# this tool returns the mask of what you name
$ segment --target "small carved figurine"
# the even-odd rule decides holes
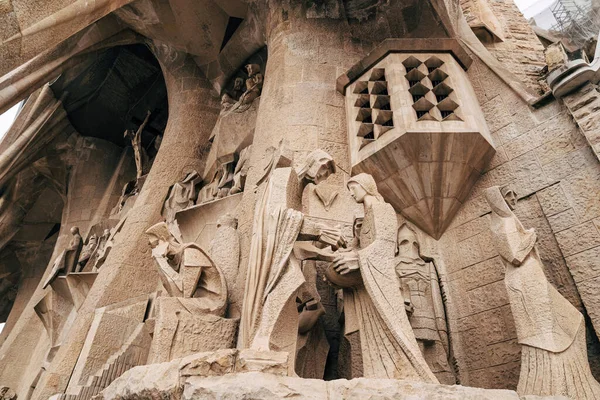
[[[144,175],[148,166],[148,156],[145,150],[142,145],[142,139],[141,135],[143,130],[147,124],[149,120],[151,112],[147,110],[147,114],[144,120],[135,133],[128,129],[124,132],[124,137],[130,140],[134,152],[134,156],[135,160],[137,173],[136,175],[137,179]]]
[[[61,252],[55,261],[52,271],[43,285],[45,289],[60,273],[64,273],[66,275],[76,271],[77,265],[83,245],[83,241],[77,226],[73,226],[70,231],[72,238],[67,248]]]
[[[198,192],[196,188],[197,184],[201,181],[201,179],[197,171],[192,171],[187,174],[182,181],[175,183],[170,190],[164,205],[163,214],[167,222],[172,222],[175,218],[175,214],[179,211],[186,209],[194,204],[198,196]]]
[[[87,244],[83,248],[83,249],[79,258],[77,270],[76,272],[81,272],[87,263],[89,259],[90,259],[97,249],[98,243],[98,238],[96,234],[92,234],[89,239]]]

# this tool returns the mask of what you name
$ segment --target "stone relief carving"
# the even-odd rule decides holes
[[[145,150],[142,145],[142,139],[141,135],[143,130],[148,123],[151,113],[150,111],[147,111],[147,114],[144,120],[135,133],[129,129],[124,132],[124,138],[130,140],[133,149],[136,166],[136,178],[138,179],[147,173],[149,169],[148,156]]]
[[[404,301],[394,267],[397,227],[396,215],[392,206],[385,202],[378,191],[373,177],[363,173],[352,177],[347,184],[348,189],[356,202],[364,204],[364,218],[358,239],[359,248],[338,253],[327,274],[328,279],[334,284],[345,288],[344,295],[344,310],[346,317],[356,321],[361,343],[364,377],[385,377],[393,379],[411,379],[428,382],[437,382],[436,378],[423,358],[412,330],[404,306]]]
[[[254,100],[260,96],[261,94],[264,78],[259,64],[247,64],[244,68],[247,74],[247,78],[245,81],[245,87],[243,87],[244,81],[241,77],[237,77],[234,81],[233,90],[229,93],[224,93],[221,99],[222,110],[229,112],[244,112],[250,107]]]
[[[146,232],[149,237],[149,241],[152,248],[152,255],[156,262],[159,269],[161,280],[169,295],[173,297],[195,298],[199,299],[198,308],[204,312],[220,316],[224,315],[227,303],[227,287],[224,275],[220,269],[196,243],[179,243],[169,230],[166,223],[162,222],[149,228]]]
[[[93,260],[93,264],[92,271],[96,271],[101,268],[113,247],[115,242],[115,237],[120,231],[122,227],[126,220],[126,217],[119,221],[117,225],[111,230],[105,229],[101,238],[98,250]]]
[[[549,283],[544,273],[541,259],[536,245],[537,235],[534,229],[525,229],[513,212],[517,202],[516,193],[511,189],[494,186],[487,189],[485,195],[492,212],[490,225],[496,249],[501,257],[506,268],[504,279],[516,328],[518,341],[521,345],[521,371],[517,391],[521,395],[559,395],[580,399],[600,399],[600,385],[592,376],[588,362],[584,319],[581,313]]]
[[[81,252],[83,245],[83,240],[79,232],[79,227],[73,226],[70,231],[72,237],[67,248],[61,252],[55,261],[51,272],[42,287],[45,288],[56,279],[56,277],[60,274],[66,275],[76,271]]]
[[[197,171],[191,171],[185,175],[182,181],[176,183],[171,187],[163,208],[163,216],[168,223],[169,223],[175,220],[175,214],[179,211],[194,205],[198,195],[197,185],[202,181]]]
[[[92,234],[89,238],[87,244],[83,248],[80,255],[76,272],[81,272],[84,268],[92,256],[92,255],[96,253],[99,242],[99,240],[96,234]]]
[[[233,88],[229,93],[227,92],[224,93],[221,98],[221,105],[224,110],[228,109],[237,102],[240,97],[245,90],[245,83],[244,79],[240,77],[236,77],[234,81]]]
[[[210,244],[209,253],[216,266],[218,266],[224,275],[227,287],[227,293],[230,295],[234,291],[238,273],[240,252],[239,236],[237,230],[237,219],[230,214],[226,214],[217,219],[217,230],[213,239]]]
[[[398,253],[394,261],[397,274],[400,280],[401,289],[409,320],[422,353],[431,369],[442,383],[455,384],[456,380],[448,359],[449,349],[449,343],[447,323],[438,275],[435,266],[432,261],[425,261],[420,255],[420,246],[415,232],[405,223],[399,228],[397,237]]]
[[[169,230],[165,221],[148,228],[147,233],[152,250],[152,255],[156,262],[163,285],[170,297],[157,297],[155,314],[156,322],[154,330],[151,357],[152,362],[163,362],[198,352],[215,350],[233,347],[239,319],[224,319],[228,303],[227,298],[228,293],[226,278],[219,267],[202,248],[194,243],[180,243]]]
[[[300,300],[311,317],[302,319],[302,330],[309,329],[320,312],[318,304],[319,298],[316,290],[302,285],[306,282],[301,265],[302,258],[307,259],[311,257],[318,258],[325,251],[313,245],[304,244],[304,256],[299,259],[296,254],[297,241],[316,241],[336,249],[345,243],[340,231],[332,228],[327,228],[304,216],[301,212],[289,207],[290,202],[298,206],[302,196],[302,190],[307,182],[318,183],[335,171],[335,164],[330,156],[323,152],[317,151],[310,155],[298,174],[294,174],[290,167],[276,168],[280,164],[276,154],[283,155],[284,149],[274,153],[274,157],[266,168],[266,175],[262,183],[253,222],[253,232],[246,280],[238,346],[261,351],[278,350],[290,353],[289,372],[293,374],[299,324],[299,318],[296,297],[301,296]]]
[[[251,150],[251,145],[240,151],[238,158],[232,161],[220,164],[209,182],[202,187],[198,195],[197,204],[201,204],[228,196],[234,194],[244,191],[246,177],[249,167],[248,162]]]
[[[245,186],[246,177],[248,172],[249,166],[249,162],[251,151],[252,146],[250,144],[249,146],[240,151],[239,158],[235,166],[233,177],[233,185],[229,193],[230,194],[235,194],[243,191]]]

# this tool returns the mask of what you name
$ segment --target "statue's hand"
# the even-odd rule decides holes
[[[319,237],[319,241],[323,243],[331,246],[334,251],[340,248],[346,248],[348,243],[346,238],[342,234],[340,229],[336,228],[322,228]]]
[[[359,270],[360,266],[359,265],[357,255],[355,251],[347,253],[343,253],[334,259],[332,266],[335,271],[341,275],[347,274],[351,272]]]

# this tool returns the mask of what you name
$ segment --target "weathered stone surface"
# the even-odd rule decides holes
[[[129,400],[147,398],[178,399],[239,399],[243,398],[266,399],[300,398],[305,399],[360,399],[371,398],[394,399],[417,399],[440,400],[444,399],[469,400],[481,399],[498,400],[520,400],[519,396],[514,391],[504,390],[490,390],[458,386],[450,386],[393,380],[360,378],[348,381],[344,379],[332,381],[327,381],[279,376],[260,372],[238,373],[212,377],[189,376],[178,382],[176,374],[164,364],[158,364],[153,372],[147,367],[137,367],[126,374],[129,380],[119,379],[103,391],[100,398],[107,400]],[[520,398],[529,400],[556,399],[567,399],[562,397],[548,397],[527,396]]]
[[[509,289],[502,283],[506,270],[488,227],[492,216],[483,191],[492,186],[513,185],[521,199],[515,213],[525,227],[535,229],[542,275],[586,320],[590,370],[600,379],[600,262],[600,95],[596,86],[587,84],[561,99],[551,97],[542,75],[560,64],[563,54],[544,60],[541,43],[511,0],[273,1],[0,0],[0,113],[22,99],[28,99],[0,143],[0,323],[7,322],[0,336],[0,382],[25,399],[87,400],[120,376],[113,397],[273,397],[287,395],[324,398],[497,397],[514,394],[377,379],[386,377],[434,380],[452,368],[461,384],[491,389],[517,389],[522,361],[519,331]],[[85,246],[77,271],[53,281],[52,264],[69,247],[70,227],[77,226]],[[379,185],[364,206],[355,202],[345,185],[364,166]],[[408,265],[430,266],[401,281],[389,260],[410,254]],[[165,221],[176,240],[148,245],[145,230]],[[352,287],[341,290],[322,277],[338,270],[351,273]],[[412,222],[415,237],[403,244],[394,227]],[[439,309],[422,314],[431,290]],[[155,244],[163,269],[157,270],[151,252]],[[374,380],[334,381],[340,377],[366,377]],[[101,240],[108,250],[98,258]],[[385,207],[378,194],[397,209]],[[424,359],[418,375],[411,372]]]
[[[0,386],[0,399],[3,400],[17,400],[17,395],[13,390],[8,387],[4,386]]]

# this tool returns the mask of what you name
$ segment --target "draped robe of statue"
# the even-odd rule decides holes
[[[365,214],[359,237],[360,247],[357,252],[361,282],[353,288],[344,290],[344,309],[347,319],[355,319],[360,335],[364,377],[377,378],[404,379],[438,383],[437,379],[428,366],[420,351],[404,308],[404,301],[400,288],[400,283],[395,271],[394,258],[396,247],[397,223],[396,213],[391,205],[384,202],[377,190],[372,177],[365,174],[360,174],[351,179],[363,186],[368,194],[375,197],[371,205],[365,204]]]
[[[239,347],[265,351],[288,351],[290,355],[295,352],[295,339],[297,335],[297,321],[279,321],[279,316],[294,314],[291,310],[295,310],[295,293],[305,281],[299,261],[291,254],[303,221],[303,214],[299,211],[286,207],[288,178],[295,178],[290,167],[275,169],[266,183],[257,203],[253,224],[253,233],[249,257],[238,343]],[[289,347],[278,343],[277,338],[273,337],[277,326],[292,325],[280,332],[280,343],[290,342]],[[294,337],[293,344],[290,336]]]
[[[522,346],[521,371],[517,391],[521,395],[561,395],[576,399],[600,399],[600,385],[593,377],[588,363],[584,319],[581,313],[548,282],[543,271],[543,266],[536,245],[537,238],[534,229],[526,230],[505,201],[499,187],[492,187],[486,190],[486,198],[492,209],[491,228],[497,249],[506,267],[505,282],[512,312],[515,322],[518,341]]]
[[[298,314],[296,301],[297,293],[306,280],[302,271],[301,262],[293,253],[294,246],[297,240],[322,240],[320,228],[305,217],[301,211],[302,192],[307,181],[317,182],[335,172],[335,165],[330,155],[317,149],[309,155],[305,166],[298,175],[291,167],[277,167],[278,161],[274,158],[268,177],[260,189],[253,222],[253,230],[248,262],[238,341],[238,348],[248,348],[259,351],[279,351],[288,353],[288,374],[294,375],[295,358],[298,334]]]

